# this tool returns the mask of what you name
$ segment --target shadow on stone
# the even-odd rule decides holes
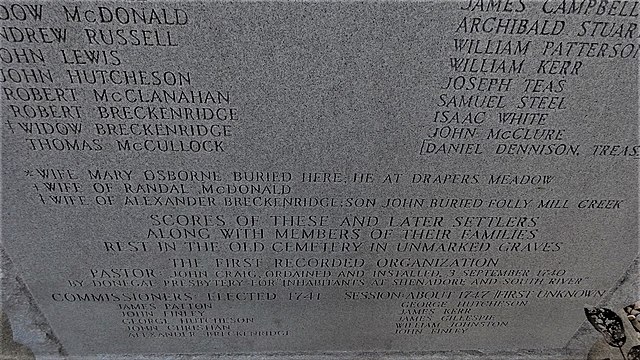
[[[13,332],[8,318],[4,312],[0,312],[1,323],[0,342],[0,359],[11,359],[22,360],[35,359],[33,352],[23,345],[13,340]]]

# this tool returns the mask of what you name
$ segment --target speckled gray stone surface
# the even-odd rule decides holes
[[[2,85],[2,355],[6,358],[150,359],[443,359],[620,360],[639,340],[623,308],[639,300],[638,265],[638,30],[634,27],[640,8],[635,2],[591,1],[578,11],[553,1],[539,1],[227,2],[188,1],[58,2],[32,0],[36,7],[3,1],[0,6]],[[65,28],[69,38],[56,44],[49,26]],[[26,65],[43,72],[25,82],[21,72]],[[610,308],[587,317],[582,307]]]

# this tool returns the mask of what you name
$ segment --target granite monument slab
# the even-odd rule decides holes
[[[313,353],[318,352],[562,349],[582,324],[611,316],[598,307],[637,256],[638,250],[638,19],[640,4],[630,1],[569,1],[473,0],[465,1],[299,2],[3,1],[0,5],[0,68],[2,139],[2,244],[65,351],[70,355],[119,354]],[[600,331],[615,339],[616,320]]]

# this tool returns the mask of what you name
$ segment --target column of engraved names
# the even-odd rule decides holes
[[[464,17],[456,20],[449,65],[452,72],[440,87],[432,129],[421,144],[420,155],[481,157],[486,156],[537,161],[543,158],[588,156],[592,144],[584,144],[585,139],[572,135],[569,125],[562,123],[563,117],[571,107],[571,100],[565,93],[570,90],[571,80],[584,75],[588,64],[579,57],[552,56],[550,49],[557,46],[555,39],[574,38],[596,33],[595,28],[609,26],[609,33],[615,32],[613,25],[595,21],[571,22],[554,15],[562,12],[580,15],[632,16],[638,4],[631,5],[625,10],[606,3],[593,3],[569,9],[572,5],[515,1],[488,2],[484,1],[468,1],[457,8]],[[523,255],[536,253],[552,258],[567,252],[569,244],[549,237],[538,229],[550,217],[541,215],[561,209],[571,209],[617,211],[625,201],[617,198],[573,199],[552,197],[534,198],[524,192],[528,185],[552,183],[556,177],[551,174],[489,174],[487,185],[509,187],[515,190],[510,198],[469,199],[471,209],[503,209],[502,214],[510,216],[468,217],[465,225],[476,221],[479,228],[489,227],[478,239],[491,240],[486,245],[489,254],[496,251]],[[491,314],[477,315],[478,309],[497,307],[524,307],[534,298],[575,297],[598,298],[604,294],[604,289],[589,289],[584,276],[561,267],[553,269],[507,269],[503,265],[494,270],[463,270],[464,276],[476,276],[480,278],[465,284],[484,285],[479,292],[473,292],[474,301],[458,301],[452,310],[444,310],[445,314],[466,314],[461,316],[442,316],[439,320],[448,321],[459,333],[501,318]],[[633,45],[598,45],[620,56],[631,57]],[[459,179],[458,184],[480,184],[488,176],[478,174]],[[515,219],[520,224],[515,227],[531,227],[500,234],[503,220],[507,223]],[[632,146],[596,146],[592,148],[614,149],[621,154],[634,153]],[[439,323],[414,323],[415,327],[435,328],[429,332],[440,332]],[[550,290],[536,291],[517,285],[547,285]],[[436,313],[437,309],[425,310],[410,310],[405,313]],[[410,329],[407,333],[423,333],[423,330]],[[475,239],[463,232],[462,239]],[[626,55],[620,50],[626,46]]]
[[[231,93],[227,90],[214,90],[198,84],[209,83],[210,79],[197,80],[192,72],[164,68],[162,63],[153,62],[151,67],[141,64],[138,59],[156,51],[181,46],[181,30],[190,26],[189,12],[182,8],[84,5],[53,5],[5,4],[0,8],[4,45],[0,50],[3,66],[1,75],[4,104],[5,134],[24,141],[21,152],[42,152],[62,157],[80,153],[102,153],[108,157],[117,152],[188,153],[223,153],[232,132],[232,122],[238,121],[238,109],[231,105]],[[137,197],[158,194],[188,194],[189,190],[180,185],[158,183],[158,179],[146,177],[137,184],[131,170],[70,167],[50,167],[36,162],[23,173],[29,180],[38,179],[32,185],[42,209],[69,211],[73,208],[98,205],[107,212],[122,206],[130,196],[138,201]],[[91,298],[98,302],[115,300],[128,330],[154,329],[158,333],[158,325],[170,323],[166,318],[154,318],[153,310],[162,306],[158,301],[166,300],[164,316],[177,316],[191,304],[171,305],[172,293],[100,293],[105,290],[136,288],[152,289],[161,284],[156,278],[162,273],[157,268],[142,267],[138,268],[119,267],[86,269],[66,281],[69,287],[90,287],[98,290],[81,293],[51,293],[53,302],[76,302]],[[136,251],[149,252],[148,243],[124,238],[95,245],[98,251],[122,251],[123,260]],[[252,322],[228,318],[214,318],[212,328],[230,328],[225,322]],[[38,27],[43,20],[55,18],[57,27]],[[188,293],[175,293],[173,298],[192,300]],[[178,260],[168,258],[169,265],[178,268]],[[185,336],[175,326],[174,336]]]
[[[65,58],[65,64],[71,65],[66,70],[69,82],[87,86],[91,93],[90,100],[94,102],[94,113],[99,122],[94,123],[94,135],[112,140],[113,151],[121,152],[182,153],[222,153],[227,145],[224,139],[232,135],[232,121],[238,120],[237,109],[231,106],[231,93],[227,90],[210,88],[211,79],[195,79],[193,72],[176,69],[164,69],[156,62],[151,62],[150,66],[128,66],[117,55],[118,49],[125,48],[133,54],[139,52],[155,54],[185,45],[178,42],[179,31],[192,25],[187,11],[180,8],[166,7],[155,9],[124,7],[87,7],[63,7],[67,22],[82,24],[85,44],[90,49],[101,49],[103,55],[99,64],[89,62],[83,58]],[[89,65],[102,65],[98,69]]]
[[[458,10],[464,17],[457,20],[451,45],[453,50],[449,65],[452,73],[441,87],[432,129],[422,143],[420,154],[431,156],[497,156],[501,158],[535,161],[557,157],[576,158],[611,152],[613,156],[637,156],[637,147],[632,145],[592,145],[584,136],[580,137],[565,118],[572,108],[571,98],[565,95],[569,90],[579,94],[578,88],[571,89],[572,80],[588,75],[589,58],[637,58],[637,46],[632,43],[602,43],[574,41],[585,37],[638,37],[634,24],[620,24],[598,21],[601,16],[637,17],[637,3],[629,2],[540,2],[508,1],[490,2],[473,0],[460,5]],[[589,289],[588,276],[572,272],[561,266],[553,269],[503,269],[487,271],[464,271],[465,275],[479,276],[483,279],[474,284],[483,284],[481,301],[457,302],[458,314],[474,313],[474,307],[526,307],[531,300],[557,298],[599,298],[605,293],[604,289]],[[511,173],[489,177],[487,185],[509,186],[514,190],[511,199],[475,199],[478,209],[491,208],[492,203],[505,210],[511,220],[514,214],[539,227],[552,218],[554,212],[567,210],[614,212],[624,208],[625,200],[613,197],[593,199],[587,196],[576,199],[556,197],[535,198],[525,192],[528,185],[552,183],[557,176],[550,174]],[[500,240],[487,245],[500,252],[510,247],[512,253],[537,254],[551,258],[567,253],[573,244],[555,239],[537,229],[514,234],[509,242],[505,236],[485,232],[483,239]],[[462,320],[483,320],[475,314],[458,318]],[[533,290],[525,285],[544,285],[545,290]],[[472,178],[472,184],[481,183],[482,175]],[[560,15],[578,15],[578,21]],[[617,64],[613,63],[608,67],[615,72]],[[563,49],[572,49],[573,53],[562,53]],[[505,301],[485,301],[490,299],[509,299]],[[497,224],[506,217],[497,217]],[[587,20],[587,14],[596,18]]]
[[[4,38],[13,43],[28,43],[33,47],[25,49],[3,49],[4,63],[46,61],[56,66],[45,69],[28,69],[30,76],[26,76],[25,69],[3,68],[4,82],[37,82],[64,83],[61,87],[3,87],[3,94],[6,101],[5,124],[14,136],[24,137],[26,148],[32,151],[55,153],[65,156],[77,152],[97,152],[210,153],[222,153],[228,144],[224,139],[232,136],[232,122],[238,121],[238,109],[230,105],[232,96],[228,90],[214,90],[191,83],[200,83],[190,71],[168,70],[157,64],[152,64],[160,69],[150,69],[140,64],[132,54],[158,51],[178,47],[179,29],[189,25],[188,12],[179,8],[146,8],[69,5],[57,7],[43,7],[66,20],[67,27],[40,28],[8,26],[3,27]],[[77,183],[60,185],[60,194],[39,194],[42,203],[71,204],[87,201],[84,195],[73,197],[66,194],[82,192]],[[68,173],[65,180],[69,181],[81,169],[48,169],[50,173]],[[31,10],[37,20],[42,17],[43,5],[34,5]],[[19,10],[21,5],[14,4],[4,8],[7,12]],[[35,169],[25,169],[26,176],[37,176]],[[40,186],[46,190],[53,191],[51,186]],[[50,181],[46,174],[38,177]],[[52,44],[68,44],[61,47]]]

